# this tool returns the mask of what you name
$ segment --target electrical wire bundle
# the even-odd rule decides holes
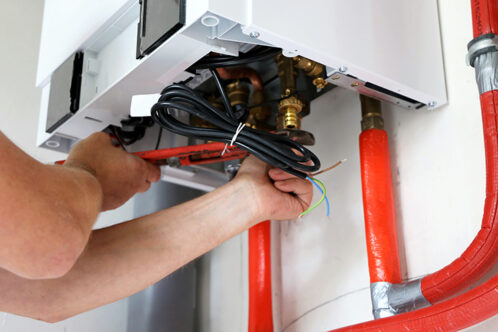
[[[230,56],[226,55],[221,55],[205,57],[200,60],[190,67],[190,70],[194,71],[198,69],[204,69],[215,68],[228,67],[239,66],[261,61],[268,59],[272,57],[276,57],[282,50],[276,48],[260,47],[256,47],[256,48],[248,52],[237,57]]]
[[[279,135],[251,128],[244,125],[248,110],[233,109],[221,82],[220,78],[215,68],[221,67],[238,66],[273,57],[280,53],[280,50],[268,48],[260,49],[259,48],[240,57],[218,56],[209,57],[202,59],[192,66],[190,70],[203,69],[209,69],[221,96],[225,110],[220,110],[192,89],[182,84],[174,84],[165,88],[161,93],[159,100],[152,108],[151,115],[153,119],[160,127],[180,135],[211,141],[217,141],[240,147],[270,165],[285,171],[300,178],[308,180],[319,189],[322,195],[320,200],[301,215],[302,216],[310,212],[325,201],[327,206],[327,217],[329,214],[330,208],[324,184],[316,179],[307,175],[320,170],[320,161],[315,154],[300,144],[284,136]],[[183,111],[208,122],[217,128],[209,128],[193,126],[182,122],[175,117],[175,110]]]
[[[163,128],[180,135],[212,141],[217,141],[235,145],[247,151],[269,164],[301,178],[306,179],[308,173],[316,171],[320,168],[320,161],[316,155],[300,144],[286,137],[271,133],[250,128],[246,126],[240,126],[244,122],[242,118],[236,116],[232,108],[215,70],[210,70],[221,93],[226,112],[218,109],[193,90],[181,84],[174,84],[165,88],[162,92],[158,102],[152,108],[151,113],[153,120]],[[200,118],[215,126],[217,128],[206,128],[193,126],[179,121],[170,110],[180,110]]]

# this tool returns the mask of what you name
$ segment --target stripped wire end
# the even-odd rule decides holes
[[[324,184],[319,180],[315,178],[306,177],[308,178],[305,178],[309,181],[321,192],[322,196],[318,202],[312,206],[307,210],[301,213],[302,214],[298,217],[301,217],[307,214],[312,211],[317,207],[324,201],[325,201],[327,209],[327,218],[330,214],[330,206],[328,198],[326,192],[326,188]]]
[[[313,177],[317,177],[315,176],[322,174],[331,170],[335,168],[343,163],[344,163],[348,160],[346,158],[342,160],[327,168],[323,170],[312,174]]]

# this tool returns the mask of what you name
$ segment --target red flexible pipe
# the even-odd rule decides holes
[[[260,76],[257,71],[251,68],[245,67],[247,68],[236,68],[232,69],[222,68],[217,68],[218,73],[222,79],[241,79],[245,78],[249,79],[255,91],[263,91],[263,83]]]
[[[439,271],[427,276],[422,279],[422,291],[426,299],[432,303],[437,302],[471,285],[478,280],[493,267],[497,260],[498,254],[498,216],[497,212],[498,206],[498,144],[497,131],[498,115],[496,111],[498,104],[498,91],[494,90],[481,95],[482,115],[483,120],[487,173],[486,196],[482,225],[481,229],[469,247],[460,257],[444,268]]]
[[[353,331],[357,332],[378,331],[388,332],[393,331],[409,331],[413,332],[420,331],[457,331],[473,325],[492,317],[498,313],[498,275],[495,275],[492,279],[481,285],[463,294],[444,302],[419,310],[381,319],[334,330],[334,332],[338,332]]]
[[[493,0],[472,0],[471,4],[473,20],[473,30],[474,38],[478,37],[485,34],[491,33],[498,34],[498,5],[497,1]]]
[[[248,233],[249,241],[249,311],[248,332],[273,332],[272,286],[271,279],[271,221],[264,221],[250,228]]]
[[[460,257],[444,268],[422,279],[422,293],[429,302],[435,303],[453,295],[471,285],[478,280],[493,267],[498,258],[498,223],[497,219],[498,199],[498,141],[497,137],[498,119],[497,115],[498,99],[498,90],[485,92],[481,96],[481,101],[486,159],[486,165],[487,177],[485,206],[481,229],[466,251]],[[486,33],[498,33],[498,0],[472,0],[472,6],[474,37],[479,37]]]
[[[388,137],[385,130],[377,129],[369,129],[362,132],[360,136],[360,153],[363,199],[369,270],[371,283],[380,282],[398,283],[402,282],[398,250],[393,192],[388,142]]]
[[[496,264],[498,255],[498,114],[498,90],[485,92],[481,96],[481,101],[487,172],[486,197],[482,227],[474,240],[462,256],[443,269],[422,279],[422,291],[427,300],[433,303],[442,300],[471,285],[485,274],[491,268]],[[335,331],[398,331],[402,330],[423,331],[434,329],[445,331],[454,331],[463,329],[498,314],[498,274],[487,282],[477,287],[451,299],[426,308],[395,316],[347,327]],[[473,0],[472,6],[474,29],[474,37],[479,37],[487,33],[496,33],[498,29],[498,4],[496,0],[489,0],[485,1]]]

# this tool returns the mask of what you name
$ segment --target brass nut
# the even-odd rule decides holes
[[[243,104],[247,105],[249,101],[249,89],[246,85],[242,84],[241,85],[239,81],[236,81],[236,82],[228,84],[226,89],[228,97],[230,101],[231,106],[235,106],[238,105]]]
[[[297,98],[293,96],[285,99],[280,102],[279,107],[279,114],[277,118],[277,129],[300,129],[301,125],[301,118],[300,113],[304,106],[303,102]]]
[[[373,116],[375,117],[366,117],[361,120],[361,125],[362,131],[363,131],[371,129],[383,129],[384,127],[384,122],[383,118],[378,116]]]
[[[319,89],[322,89],[329,83],[322,78],[320,76],[319,78],[315,78],[312,83]]]
[[[296,97],[295,96],[291,96],[291,97],[284,99],[279,103],[279,111],[280,111],[284,108],[289,107],[293,107],[299,110],[297,111],[300,112],[304,106],[304,103]]]

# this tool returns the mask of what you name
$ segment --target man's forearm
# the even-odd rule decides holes
[[[197,257],[244,230],[256,222],[258,217],[251,201],[254,197],[250,187],[241,181],[234,181],[220,189],[189,202],[142,218],[93,232],[87,248],[70,272],[62,278],[54,280],[36,281],[25,280],[5,271],[0,271],[0,292],[2,296],[0,303],[0,310],[50,321],[57,321],[130,295],[152,284]]]
[[[98,180],[85,170],[56,166],[43,165],[27,155],[0,133],[0,153],[7,157],[0,165],[0,237],[0,266],[20,275],[31,278],[44,278],[57,277],[68,271],[83,249],[102,204],[102,191]]]

